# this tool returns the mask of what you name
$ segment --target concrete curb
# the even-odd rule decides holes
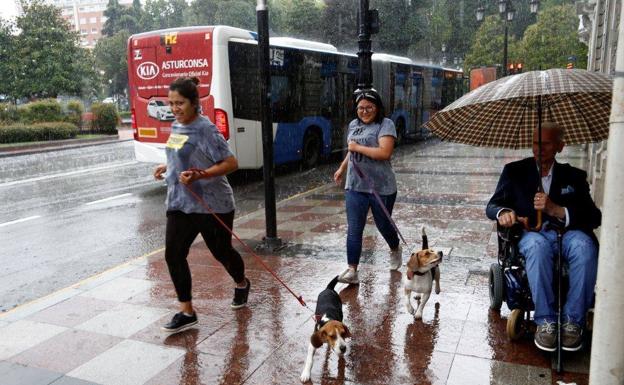
[[[0,149],[0,158],[23,155],[30,155],[30,154],[72,149],[119,142],[125,142],[133,139],[121,139],[116,135],[111,135],[102,138],[84,139],[74,139],[54,141],[29,145],[5,147]]]

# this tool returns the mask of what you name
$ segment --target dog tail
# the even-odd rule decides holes
[[[339,275],[338,277],[338,275],[332,279],[327,286],[327,290],[328,289],[334,290],[335,287],[338,282]]]
[[[428,242],[427,236],[425,232],[425,228],[423,225],[422,230],[422,250],[429,249]]]

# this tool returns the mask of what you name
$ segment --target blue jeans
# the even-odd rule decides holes
[[[363,231],[365,226],[369,209],[370,207],[377,228],[392,250],[399,246],[399,239],[397,233],[373,194],[347,190],[346,193],[346,206],[348,230],[347,239],[347,257],[349,265],[358,265],[361,256]],[[397,193],[380,196],[388,212],[392,213]]]
[[[563,308],[563,319],[583,326],[587,310],[593,305],[594,291],[597,272],[597,259],[598,251],[596,245],[588,235],[578,230],[571,230],[564,233],[562,243],[562,263],[568,263],[569,287]],[[557,234],[554,230],[547,230],[543,229],[539,232],[525,232],[519,243],[519,250],[526,258],[526,270],[535,308],[534,316],[535,322],[539,325],[545,322],[556,322],[556,307],[553,283],[555,271],[555,259],[558,253]]]

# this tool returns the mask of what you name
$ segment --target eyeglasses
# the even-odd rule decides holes
[[[365,107],[357,107],[357,111],[360,112],[364,112],[369,113],[373,111],[374,111],[375,107],[373,106],[369,106]]]

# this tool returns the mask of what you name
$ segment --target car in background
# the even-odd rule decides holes
[[[103,99],[102,103],[107,104],[114,104],[115,102],[114,98],[112,97],[108,97],[104,99]]]
[[[161,100],[151,100],[147,106],[147,112],[149,116],[162,121],[174,120],[175,118],[168,104]]]

